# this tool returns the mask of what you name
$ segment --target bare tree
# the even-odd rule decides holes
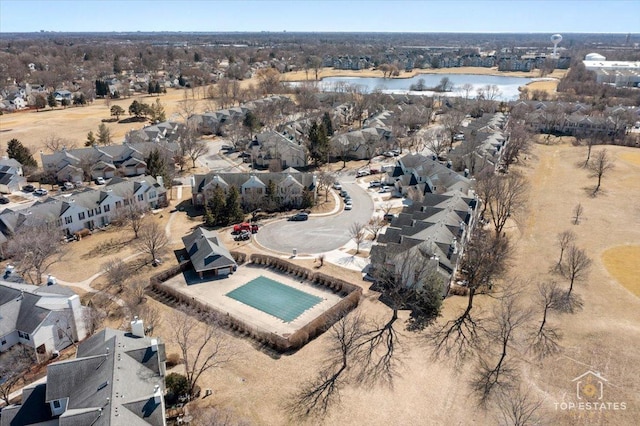
[[[586,254],[585,250],[581,249],[574,245],[571,245],[568,250],[566,258],[561,268],[562,275],[569,281],[569,289],[566,296],[570,296],[573,289],[574,284],[587,278],[592,261]]]
[[[465,118],[465,114],[463,111],[452,109],[446,113],[440,116],[440,122],[444,128],[445,131],[449,137],[449,146],[452,147],[453,146],[454,138],[459,131]]]
[[[539,326],[531,333],[530,340],[530,346],[533,351],[538,357],[543,358],[557,353],[560,349],[558,342],[561,337],[557,329],[548,325],[548,317],[550,313],[558,303],[558,299],[561,295],[556,281],[546,281],[538,284],[537,289],[537,294],[535,300],[535,304],[542,313],[542,318]]]
[[[185,90],[183,93],[183,99],[179,102],[178,109],[178,113],[186,124],[190,118],[197,112],[197,102],[194,98],[189,98],[187,91]]]
[[[597,194],[600,188],[602,177],[614,168],[613,160],[609,156],[607,150],[603,149],[595,154],[595,158],[590,162],[589,167],[591,172],[590,177],[594,177],[598,179],[597,184],[593,191],[593,195]]]
[[[530,312],[519,304],[516,296],[512,294],[502,298],[500,302],[493,310],[493,314],[486,322],[487,341],[489,342],[480,353],[478,367],[471,382],[472,389],[476,391],[481,405],[486,404],[496,389],[511,388],[518,372],[512,367],[508,356],[510,351],[518,341],[517,331],[525,326],[530,317]]]
[[[198,139],[196,131],[190,126],[184,126],[180,131],[178,142],[179,143],[181,152],[192,161],[192,167],[196,168],[196,160],[209,151],[205,141]]]
[[[2,398],[7,406],[11,404],[10,395],[21,380],[24,381],[24,375],[30,368],[32,364],[36,362],[36,358],[33,350],[18,343],[2,354],[2,362],[0,365],[0,398]]]
[[[294,395],[287,407],[289,412],[295,417],[301,418],[325,414],[329,407],[339,401],[341,389],[348,383],[354,380],[350,371],[359,357],[358,351],[360,347],[358,344],[364,334],[366,326],[364,319],[357,311],[347,315],[342,314],[341,319],[336,322],[331,330],[331,341],[325,364],[317,376],[313,379],[304,383],[300,391]]]
[[[440,135],[433,135],[427,139],[424,144],[425,148],[429,149],[437,158],[442,158],[444,153],[446,153],[448,148],[450,144],[443,139]]]
[[[144,223],[140,229],[139,234],[139,239],[137,243],[137,248],[144,253],[149,254],[153,263],[155,263],[161,252],[169,243],[165,230],[156,222],[152,221],[153,222]]]
[[[329,193],[332,186],[336,179],[335,175],[329,171],[320,171],[317,175],[317,179],[320,186],[324,189],[325,197],[325,202],[327,202]]]
[[[87,328],[88,335],[93,335],[98,329],[102,328],[106,315],[103,310],[95,308],[92,302],[90,301],[83,311],[83,318],[85,325]]]
[[[128,279],[131,275],[130,267],[124,262],[118,258],[109,261],[103,264],[102,268],[104,272],[105,277],[107,281],[107,285],[111,288],[116,288],[118,293],[122,291],[124,284]]]
[[[353,239],[357,246],[356,251],[357,255],[360,251],[360,246],[362,242],[364,242],[366,235],[365,231],[366,227],[365,224],[359,222],[355,222],[349,227],[349,232],[352,239]]]
[[[64,148],[68,149],[72,149],[75,147],[75,143],[70,140],[60,137],[54,134],[52,134],[44,138],[42,142],[43,145],[52,152],[54,153]]]
[[[125,198],[123,206],[118,209],[114,218],[115,223],[121,226],[129,226],[134,233],[134,238],[138,239],[140,229],[145,221],[145,213],[147,212],[148,208],[137,202],[133,195],[132,195]]]
[[[518,123],[510,125],[508,139],[502,155],[502,163],[504,166],[505,170],[508,170],[509,166],[517,160],[521,154],[527,153],[531,144],[532,135],[524,124]]]
[[[19,273],[27,276],[30,282],[37,285],[41,285],[43,276],[51,266],[61,260],[63,253],[61,249],[61,234],[56,226],[44,223],[38,224],[22,225],[9,241],[7,251],[10,257],[17,260],[17,268]]]
[[[463,312],[459,314],[456,318],[438,326],[428,334],[428,338],[433,347],[433,352],[436,357],[443,356],[449,357],[457,363],[462,361],[477,350],[480,339],[480,333],[483,329],[482,320],[472,312],[474,297],[478,292],[491,290],[492,286],[492,281],[500,276],[506,271],[508,258],[511,252],[510,245],[506,237],[498,237],[477,226],[473,231],[470,242],[468,243],[459,268],[463,273],[469,291],[467,305]]]
[[[493,222],[496,235],[500,235],[508,219],[517,220],[518,213],[523,210],[525,204],[528,187],[525,177],[513,173],[506,176],[496,175],[490,176],[488,184],[492,190],[492,198],[487,202],[490,215]]]
[[[373,240],[375,241],[377,238],[378,234],[383,227],[386,226],[387,222],[383,219],[384,218],[379,216],[375,216],[370,219],[370,220],[367,226],[367,230],[373,234]]]
[[[576,235],[571,231],[563,231],[557,235],[556,239],[558,247],[560,248],[560,252],[559,259],[554,269],[558,271],[561,269],[562,265],[563,257],[566,250],[573,244],[576,239]]]
[[[584,211],[583,207],[580,202],[574,207],[573,214],[573,224],[575,225],[579,225],[581,216],[583,215]]]
[[[496,394],[495,403],[499,414],[497,420],[499,425],[506,426],[531,426],[539,424],[539,420],[536,414],[543,404],[543,400],[534,395],[531,387],[524,388],[520,385],[511,389],[504,389]]]
[[[174,343],[179,347],[184,363],[185,375],[189,384],[189,395],[193,396],[196,385],[202,374],[212,369],[219,368],[231,361],[232,355],[227,339],[218,326],[218,318],[212,313],[198,313],[185,307],[175,311],[171,317],[171,331]]]

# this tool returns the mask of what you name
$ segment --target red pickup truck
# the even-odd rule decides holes
[[[252,224],[245,222],[242,223],[234,225],[233,230],[234,235],[243,231],[249,231],[252,233],[257,233],[259,228],[257,224]]]

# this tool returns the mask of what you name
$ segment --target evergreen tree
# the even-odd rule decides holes
[[[87,102],[84,94],[82,93],[80,93],[80,94],[73,97],[73,105],[85,105]]]
[[[154,82],[149,82],[148,87],[148,94],[151,94],[156,93],[155,90],[155,86]]]
[[[186,81],[181,74],[178,79],[178,82],[181,87],[184,87],[186,85]]]
[[[240,222],[244,219],[244,214],[241,205],[240,195],[237,188],[232,186],[229,189],[227,194],[223,217],[224,219],[224,224],[228,224]]]
[[[54,108],[57,106],[57,102],[53,93],[54,92],[52,92],[48,94],[47,99],[47,103],[49,107]]]
[[[111,116],[115,116],[117,121],[118,119],[119,121],[119,116],[125,113],[124,109],[120,106],[118,105],[114,105],[110,108],[110,112]]]
[[[328,112],[325,112],[322,119],[322,123],[324,124],[326,131],[327,136],[329,137],[333,136],[334,132],[333,128],[332,121]]]
[[[151,120],[154,122],[162,122],[166,121],[166,116],[164,108],[159,99],[158,100],[157,98],[155,103],[151,105],[150,110],[151,114]]]
[[[109,90],[108,85],[104,80],[96,80],[95,82],[96,92],[96,96],[99,97],[104,97],[108,95],[109,94]]]
[[[273,211],[277,210],[279,206],[277,194],[277,187],[274,181],[270,179],[267,184],[265,199],[264,197],[263,209],[267,211]]]
[[[259,130],[260,126],[260,122],[256,115],[251,111],[248,111],[245,116],[243,120],[243,126],[248,129],[248,130],[250,134],[250,139],[252,139],[255,131]]]
[[[222,224],[227,224],[225,220],[226,197],[223,189],[217,184],[211,197],[207,201],[205,209],[205,224],[208,226],[214,226]]]
[[[147,174],[154,177],[159,176],[164,176],[166,173],[166,163],[163,157],[158,149],[154,148],[146,159],[147,167]]]
[[[21,163],[23,167],[30,167],[35,168],[37,167],[37,163],[34,158],[29,149],[23,145],[20,141],[14,138],[9,141],[7,147],[7,153],[9,158],[12,158]]]
[[[37,95],[35,99],[35,104],[36,110],[39,110],[45,108],[47,104],[47,102],[44,96],[40,95]]]
[[[313,123],[309,131],[309,145],[308,147],[310,156],[316,166],[326,161],[329,151],[329,142],[324,124]]]
[[[194,54],[194,62],[201,62],[201,57],[200,53],[196,52]]]
[[[162,87],[158,81],[155,82],[154,92],[157,94],[163,93]]]
[[[112,142],[112,138],[110,130],[103,122],[99,126],[98,131],[98,135],[97,140],[99,144],[104,145],[110,145]]]
[[[97,142],[93,132],[91,131],[89,131],[87,135],[87,139],[84,145],[88,147],[96,145]]]
[[[315,204],[315,202],[314,193],[305,187],[304,189],[303,187],[302,198],[300,208],[305,209],[312,208]]]
[[[114,58],[113,63],[113,70],[114,74],[118,75],[119,74],[122,72],[122,68],[119,59],[120,58],[116,55]]]

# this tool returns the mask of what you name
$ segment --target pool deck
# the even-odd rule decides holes
[[[251,265],[241,265],[238,270],[227,278],[213,279],[205,279],[199,283],[187,284],[183,275],[181,274],[168,280],[164,284],[200,301],[210,305],[222,313],[226,313],[249,324],[251,324],[264,331],[269,331],[285,337],[301,328],[340,301],[341,297],[322,287],[303,282],[291,275],[277,273],[273,270]],[[280,319],[226,296],[229,292],[260,276],[266,277],[304,292],[322,298],[321,302],[302,313],[299,317],[288,323]]]

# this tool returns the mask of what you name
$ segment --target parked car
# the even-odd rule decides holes
[[[336,182],[333,184],[333,188],[336,190],[342,190],[342,184],[341,186],[340,182]]]
[[[34,192],[36,190],[35,186],[31,185],[32,184],[28,184],[22,187],[22,189],[23,191],[28,192]]]
[[[464,134],[460,133],[455,135],[454,135],[453,139],[455,140],[453,141],[461,141],[465,139]]]
[[[386,193],[390,192],[390,189],[387,187],[383,187],[377,192],[382,193]]]
[[[45,189],[37,189],[32,193],[37,196],[43,196],[48,194],[48,191]]]
[[[369,182],[369,187],[372,188],[380,187],[382,185],[380,181],[376,180]]]
[[[353,207],[352,204],[345,204],[344,210],[352,210]]]
[[[356,177],[361,177],[370,175],[370,171],[366,170],[358,170],[356,174]]]
[[[345,201],[345,205],[352,205],[352,200],[350,199],[346,200]]]
[[[398,149],[391,149],[393,150],[388,151],[394,155],[392,156],[399,156],[400,154],[400,150]]]
[[[237,241],[242,241],[249,240],[251,237],[251,232],[246,230],[245,230],[243,231],[242,231],[238,234],[234,236],[234,240]]]
[[[245,222],[242,223],[234,225],[233,229],[233,233],[236,234],[246,231],[253,233],[257,233],[259,228],[260,227],[256,224],[252,224]]]
[[[81,181],[75,181],[74,184],[75,188],[79,188],[83,186],[83,182]]]
[[[98,185],[104,185],[106,182],[104,178],[103,177],[99,177],[95,179],[95,183]]]
[[[346,195],[348,196],[344,197],[344,202],[346,203],[351,201],[351,199],[350,195]]]
[[[309,215],[307,214],[309,213],[301,212],[289,217],[289,219],[287,220],[294,221],[304,221],[308,220]]]
[[[63,187],[64,190],[69,190],[74,189],[74,185],[70,182],[64,182]]]
[[[382,155],[386,157],[394,157],[394,155],[391,151],[387,151],[382,154]]]
[[[10,201],[7,197],[1,196],[0,197],[0,204],[8,204]]]
[[[343,189],[343,190],[340,191],[340,197],[341,195],[343,197],[348,196],[348,192],[347,191]]]

